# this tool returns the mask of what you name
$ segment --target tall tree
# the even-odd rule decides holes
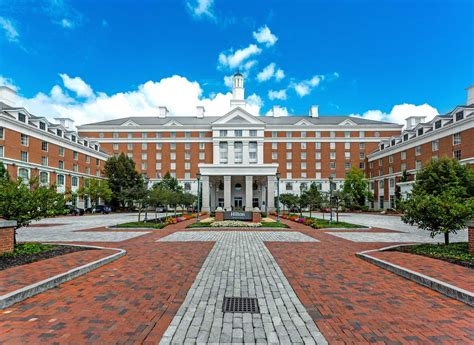
[[[301,199],[305,199],[303,203],[309,208],[310,214],[310,218],[312,215],[312,211],[321,207],[322,203],[322,196],[316,184],[314,182],[310,185],[309,189],[304,192]]]
[[[108,180],[109,186],[112,192],[111,204],[113,208],[124,207],[134,202],[134,191],[141,188],[141,186],[144,182],[142,176],[136,170],[134,161],[123,153],[121,153],[118,158],[110,157],[105,164],[104,169],[104,173]]]
[[[411,195],[402,204],[404,212],[403,221],[411,225],[415,225],[424,230],[430,231],[431,238],[438,234],[444,234],[444,238],[445,244],[449,244],[449,233],[455,233],[464,228],[467,221],[474,216],[474,170],[468,166],[463,166],[456,160],[447,157],[437,160],[432,160],[418,172],[416,178]]]
[[[350,200],[352,201],[351,205],[348,205],[352,208],[360,208],[365,205],[366,200],[371,200],[371,193],[368,188],[368,184],[365,178],[364,173],[361,169],[355,167],[351,167],[346,175],[344,182],[343,189],[344,194],[350,196]]]

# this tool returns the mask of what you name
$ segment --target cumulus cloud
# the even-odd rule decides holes
[[[206,115],[211,116],[223,115],[230,110],[231,93],[218,93],[208,97],[203,97],[203,91],[199,83],[195,81],[191,81],[184,77],[176,75],[156,81],[148,81],[140,85],[136,89],[108,95],[103,92],[94,91],[90,86],[79,77],[72,78],[61,75],[63,86],[56,85],[47,93],[41,92],[30,98],[19,96],[19,105],[24,107],[33,114],[46,117],[51,120],[57,117],[68,117],[73,119],[78,125],[123,117],[136,116],[158,116],[158,106],[165,106],[176,116],[185,115],[189,116],[196,114],[196,106],[201,105],[206,108]],[[259,96],[252,94],[247,99],[248,105],[246,110],[255,115],[259,115],[263,102]],[[12,81],[7,78],[0,76],[0,81]],[[92,97],[82,97],[86,95],[94,95]]]
[[[8,19],[0,16],[0,26],[4,31],[6,39],[11,42],[18,42],[19,38],[19,34],[17,30],[11,20]]]
[[[268,93],[268,98],[271,100],[276,100],[274,99],[281,100],[286,100],[287,98],[286,89],[281,89],[283,90],[269,90]]]
[[[79,97],[83,97],[88,98],[93,96],[93,92],[92,88],[79,77],[70,78],[67,74],[59,74],[62,79],[64,86],[68,89],[72,91]]]
[[[279,68],[275,73],[275,78],[278,82],[279,81],[285,77],[285,74],[283,70]]]
[[[286,107],[276,107],[275,109],[271,109],[265,113],[265,116],[273,116],[273,112],[274,110],[278,112],[279,116],[289,116],[289,115],[288,111]]]
[[[305,80],[303,80],[299,82],[294,82],[290,85],[300,97],[303,97],[309,94],[313,89],[319,85],[321,81],[325,79],[325,75],[315,75],[311,79]]]
[[[192,0],[194,1],[189,1],[187,2],[187,6],[194,18],[206,18],[210,19],[215,20],[214,9],[213,10],[214,0],[195,0],[197,1]]]
[[[273,46],[279,38],[276,35],[272,34],[270,29],[265,25],[257,30],[256,32],[253,32],[253,36],[256,40],[259,43],[264,44],[268,47]]]
[[[19,88],[16,86],[11,78],[8,78],[0,75],[0,86],[6,86],[16,91],[18,91]]]
[[[284,71],[281,69],[276,69],[276,64],[274,63],[270,63],[269,65],[265,67],[262,71],[257,74],[257,79],[260,83],[261,82],[267,81],[274,77],[277,82],[285,77]]]
[[[252,56],[260,54],[262,50],[258,46],[254,44],[250,44],[248,47],[237,50],[235,52],[232,50],[226,53],[221,52],[218,59],[221,66],[233,69],[242,65],[247,60]]]
[[[351,116],[363,118],[372,120],[383,121],[391,122],[405,125],[405,118],[412,116],[426,116],[426,121],[429,121],[437,115],[439,114],[437,109],[428,104],[417,105],[404,103],[404,104],[395,105],[390,112],[391,113],[386,113],[380,110],[369,110],[362,114],[351,114]]]
[[[60,25],[64,28],[69,28],[67,29],[73,28],[74,25],[72,21],[68,19],[64,18],[60,21]]]

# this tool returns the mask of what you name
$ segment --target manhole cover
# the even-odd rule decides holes
[[[234,313],[260,313],[260,311],[257,298],[237,297],[224,297],[223,308],[223,312]]]

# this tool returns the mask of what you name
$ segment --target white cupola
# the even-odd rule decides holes
[[[231,98],[230,104],[231,108],[238,107],[236,106],[245,107],[246,104],[245,99],[244,79],[243,75],[239,72],[238,72],[234,74],[233,79],[232,100]]]

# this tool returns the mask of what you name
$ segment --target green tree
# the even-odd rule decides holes
[[[7,170],[3,164],[4,163],[0,162],[0,180],[5,180],[9,179],[9,175]]]
[[[351,203],[351,195],[346,193],[345,193],[343,189],[338,189],[340,190],[335,190],[331,192],[330,199],[330,204],[332,208],[332,209],[336,211],[336,221],[338,224],[339,220],[339,214],[340,210],[343,205],[346,205]]]
[[[104,180],[94,179],[86,179],[83,186],[78,191],[78,195],[81,197],[87,196],[90,198],[91,202],[94,206],[98,205],[100,198],[108,203],[111,199],[113,194],[109,186],[108,181]]]
[[[403,221],[411,225],[415,225],[424,230],[430,231],[431,238],[438,234],[444,234],[444,240],[445,244],[449,244],[449,234],[454,233],[464,228],[467,221],[474,216],[474,172],[472,168],[462,165],[456,160],[447,157],[437,160],[432,160],[418,172],[416,178],[411,195],[402,204],[404,212]]]
[[[317,209],[321,207],[322,201],[322,196],[316,184],[314,182],[310,185],[309,189],[304,192],[301,198],[304,199],[304,205],[308,207],[310,214],[310,218],[312,215],[312,211]]]
[[[189,207],[193,206],[197,198],[194,194],[186,192],[180,194],[180,204],[183,209],[185,209],[188,207]]]
[[[162,180],[158,183],[163,189],[175,192],[181,192],[183,191],[183,187],[181,186],[176,178],[171,176],[169,172],[167,172],[164,176]]]
[[[355,209],[359,209],[365,205],[366,200],[370,200],[372,196],[368,188],[368,184],[366,179],[362,170],[355,167],[351,167],[346,175],[343,187],[343,191],[346,196],[350,196],[351,204],[347,206]]]
[[[104,173],[107,178],[112,193],[111,202],[112,207],[116,208],[121,207],[125,207],[133,204],[135,197],[134,192],[141,188],[141,186],[144,182],[142,176],[136,170],[134,161],[123,153],[122,153],[117,157],[119,158],[111,157],[106,161],[104,168]]]
[[[280,194],[280,202],[289,210],[299,205],[299,198],[297,195],[290,193],[282,193],[284,194]]]

